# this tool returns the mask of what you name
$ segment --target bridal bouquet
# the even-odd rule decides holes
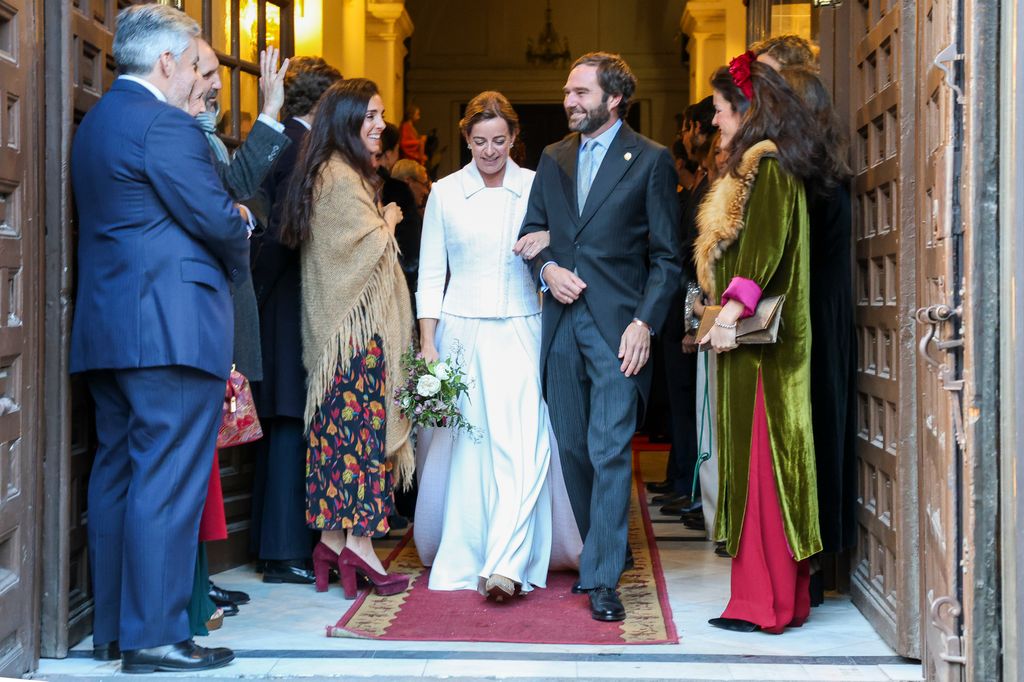
[[[403,354],[403,366],[406,371],[406,381],[395,391],[395,404],[414,426],[429,428],[448,428],[465,431],[476,438],[476,430],[464,417],[458,407],[459,398],[467,392],[468,386],[462,367],[462,347],[456,343],[453,356],[448,359],[428,362],[412,347]]]

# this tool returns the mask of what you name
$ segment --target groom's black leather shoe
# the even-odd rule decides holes
[[[592,588],[586,588],[582,587],[581,583],[578,579],[572,586],[571,591],[574,594],[582,594],[589,593]]]
[[[593,619],[601,621],[621,621],[625,619],[626,613],[616,589],[605,587],[599,587],[593,589],[589,594],[591,613]]]
[[[97,661],[112,661],[120,659],[121,655],[117,639],[115,641],[100,645],[94,645],[92,658]]]
[[[300,560],[269,560],[265,562],[262,581],[266,583],[276,584],[280,583],[303,584],[311,584],[315,582],[313,572],[304,566],[304,562]]]
[[[125,673],[180,672],[193,672],[214,669],[229,664],[234,658],[234,654],[229,648],[207,648],[196,645],[191,639],[174,644],[123,652],[122,657],[121,671]]]

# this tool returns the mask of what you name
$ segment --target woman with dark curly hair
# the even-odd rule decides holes
[[[700,343],[709,343],[717,353],[717,428],[720,463],[719,502],[715,533],[733,558],[730,601],[721,618],[711,619],[711,625],[733,630],[781,633],[787,626],[800,626],[809,615],[809,557],[822,550],[818,518],[810,397],[809,233],[804,181],[820,171],[815,161],[817,127],[798,97],[775,71],[747,52],[711,78],[717,123],[727,156],[723,175],[709,192],[699,213],[700,234],[694,247],[697,272],[702,289],[713,299],[721,297],[722,309]],[[776,343],[737,345],[737,322],[754,314],[763,297],[784,296],[781,331]]]
[[[820,173],[806,185],[810,229],[811,327],[813,340],[811,358],[811,387],[820,521],[824,552],[840,552],[856,544],[855,530],[856,464],[854,449],[856,441],[856,333],[854,327],[853,278],[851,263],[852,223],[850,192],[847,185],[851,172],[846,160],[849,140],[833,108],[830,94],[815,71],[807,67],[786,67],[779,73],[804,102],[822,133],[816,154]],[[820,589],[812,591],[812,601],[821,598]]]
[[[303,416],[305,408],[306,375],[302,362],[300,307],[300,266],[298,250],[284,245],[281,240],[281,215],[287,183],[297,165],[298,155],[314,118],[317,103],[325,91],[343,75],[320,57],[299,56],[292,59],[284,83],[283,125],[291,144],[284,150],[263,185],[263,192],[269,204],[270,218],[267,231],[253,236],[251,246],[253,283],[258,304],[263,372],[262,381],[253,383],[253,393],[265,437],[256,443],[250,549],[263,564],[263,582],[311,584],[314,577],[307,567],[311,536],[304,523],[305,493],[305,445]]]
[[[414,463],[409,439],[410,423],[391,404],[391,377],[401,374],[400,357],[411,341],[412,322],[410,300],[394,234],[402,212],[395,203],[381,207],[376,199],[380,180],[373,163],[385,125],[383,102],[374,83],[363,78],[337,82],[324,95],[289,187],[284,210],[284,242],[300,248],[301,269],[303,361],[308,375],[304,422],[306,426],[306,524],[322,534],[313,554],[317,591],[326,591],[331,565],[338,567],[346,598],[355,598],[358,574],[369,580],[380,595],[400,594],[408,585],[408,576],[387,573],[374,552],[371,540],[388,534],[396,478],[408,482]]]

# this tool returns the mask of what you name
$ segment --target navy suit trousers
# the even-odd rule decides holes
[[[133,650],[180,642],[191,637],[187,611],[194,580],[199,521],[206,495],[225,389],[224,380],[191,367],[174,366],[125,370],[102,370],[88,373],[88,383],[96,405],[98,447],[89,481],[88,504],[89,514],[88,533],[90,564],[95,596],[94,643],[103,644],[118,639],[121,650]]]
[[[621,362],[601,335],[585,301],[581,298],[564,311],[555,329],[546,363],[545,389],[552,425],[558,445],[566,487],[584,545],[580,560],[580,584],[586,588],[616,586],[624,565],[628,543],[628,521],[632,481],[632,438],[635,431],[639,394],[635,383],[620,371]]]

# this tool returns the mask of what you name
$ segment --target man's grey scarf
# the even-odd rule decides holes
[[[217,134],[217,112],[208,111],[198,114],[195,118],[203,130],[208,142],[214,153],[218,162],[224,165],[229,165],[231,160],[229,152],[226,146]]]

